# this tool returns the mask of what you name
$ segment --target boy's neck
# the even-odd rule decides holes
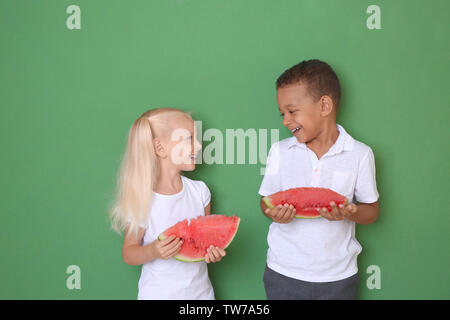
[[[322,128],[317,136],[312,140],[306,143],[306,146],[315,153],[318,159],[319,159],[334,145],[338,138],[339,134],[340,134],[335,122],[330,122]]]

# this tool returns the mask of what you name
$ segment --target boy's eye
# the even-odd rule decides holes
[[[288,110],[289,114],[292,114],[296,112],[297,110],[293,111],[289,111]],[[280,114],[281,117],[284,117],[284,114]]]

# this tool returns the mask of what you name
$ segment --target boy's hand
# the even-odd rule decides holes
[[[285,204],[284,206],[280,205],[277,206],[271,209],[267,208],[264,213],[271,218],[274,222],[279,223],[285,224],[291,222],[295,216],[296,212],[295,208],[291,205]]]
[[[340,204],[338,208],[334,202],[330,202],[331,210],[331,212],[328,211],[327,208],[319,208],[317,209],[318,211],[321,215],[322,216],[328,220],[333,221],[345,220],[344,219],[350,220],[357,214],[358,208],[356,205],[350,202],[345,205],[341,204]]]
[[[222,249],[218,247],[215,247],[211,245],[207,250],[207,254],[205,255],[205,259],[206,263],[215,262],[217,262],[221,260],[226,254],[225,250]]]

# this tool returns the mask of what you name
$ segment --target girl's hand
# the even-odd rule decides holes
[[[347,219],[347,220],[351,220],[357,213],[358,209],[357,205],[354,204],[350,202],[345,205],[341,204],[340,204],[338,208],[334,202],[330,202],[331,210],[331,212],[328,212],[327,208],[325,208],[317,209],[322,216],[327,219],[331,221],[337,221]]]
[[[265,211],[266,215],[267,215],[272,218],[273,222],[285,224],[291,222],[294,218],[296,214],[296,210],[292,205],[284,204],[284,206],[280,205],[277,206],[271,209],[267,208]]]
[[[178,253],[180,249],[182,244],[182,240],[180,238],[176,238],[175,235],[173,235],[169,237],[162,240],[157,239],[151,243],[151,246],[154,252],[156,257],[158,258],[167,260],[173,257]]]
[[[226,254],[225,250],[222,249],[218,247],[215,247],[211,245],[207,250],[207,254],[205,255],[205,259],[206,263],[215,262],[217,262],[221,260]]]

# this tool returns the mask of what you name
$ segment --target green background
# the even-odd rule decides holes
[[[304,59],[319,58],[330,63],[339,76],[343,87],[343,97],[338,121],[355,138],[371,146],[375,154],[380,205],[379,220],[371,225],[357,225],[357,236],[364,249],[358,259],[361,299],[450,299],[449,201],[450,169],[448,120],[450,116],[448,88],[449,52],[449,1],[301,1],[222,0],[98,1],[0,1],[1,194],[0,273],[0,299],[136,299],[140,267],[126,266],[121,257],[122,238],[109,229],[107,209],[112,200],[117,170],[131,123],[147,109],[162,106],[173,106],[192,112],[195,119],[203,121],[203,129],[218,128],[224,133],[227,128],[280,128],[280,139],[291,135],[282,125],[276,103],[274,83],[282,71]],[[260,212],[258,191],[262,178],[259,172],[262,165],[203,165],[187,176],[205,181],[211,190],[213,213],[238,214],[242,219],[240,230],[223,261],[209,267],[217,299],[265,299],[262,277],[266,258],[268,221]],[[381,7],[381,31],[366,28],[367,7],[375,3]],[[68,30],[66,8],[73,3],[81,7],[81,30]],[[73,263],[81,268],[81,290],[68,290],[66,268]],[[381,268],[381,290],[369,290],[366,286],[370,264]]]

